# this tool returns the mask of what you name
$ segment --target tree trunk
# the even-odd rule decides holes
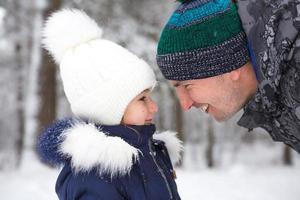
[[[292,159],[291,148],[289,146],[285,145],[283,151],[283,163],[286,165],[291,165],[293,164]]]
[[[18,127],[19,135],[16,140],[16,145],[17,161],[16,165],[19,166],[21,160],[23,147],[24,146],[25,126],[24,122],[25,124],[24,99],[24,78],[23,73],[22,73],[24,69],[22,69],[21,50],[21,45],[19,44],[16,45],[16,48],[17,66],[18,64],[17,68],[19,72],[19,74],[17,82],[18,82],[17,101],[19,106],[17,108],[18,118],[19,124],[18,122]]]
[[[43,50],[42,48],[41,67],[39,73],[39,86],[38,93],[40,98],[40,102],[38,114],[38,133],[42,132],[42,129],[54,120],[56,116],[56,67],[54,61],[52,61],[49,55],[44,48]],[[54,11],[60,8],[61,4],[61,0],[50,0],[48,6],[45,10],[43,15],[45,19]]]
[[[183,113],[182,109],[178,100],[176,102],[176,130],[178,134],[179,139],[183,141],[184,140],[183,131],[184,133],[183,126]],[[171,97],[174,98],[178,98],[175,96]]]
[[[207,122],[207,147],[205,153],[207,162],[207,166],[210,168],[214,167],[214,154],[213,156],[214,150],[214,145],[215,141],[214,130],[213,122],[211,117],[208,117]]]

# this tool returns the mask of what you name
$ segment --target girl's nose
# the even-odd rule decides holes
[[[149,100],[148,107],[150,112],[152,113],[156,113],[158,110],[157,104],[151,99],[153,98],[149,98]]]

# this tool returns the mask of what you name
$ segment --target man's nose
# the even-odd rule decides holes
[[[180,104],[183,110],[185,111],[189,110],[192,106],[194,102],[193,101],[187,93],[183,92],[179,92],[177,93],[179,100]]]

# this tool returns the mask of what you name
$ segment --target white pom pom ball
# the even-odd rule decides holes
[[[64,9],[53,13],[48,19],[45,24],[43,31],[43,38],[42,42],[44,47],[50,52],[56,62],[59,64],[63,57],[66,51],[71,49],[83,43],[88,42],[92,40],[102,38],[102,30],[97,24],[94,20],[87,16],[85,12],[75,9]]]

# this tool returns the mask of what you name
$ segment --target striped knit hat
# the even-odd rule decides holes
[[[228,0],[180,0],[182,2],[172,15],[163,30],[158,44],[157,55],[157,63],[166,79],[171,80],[188,80],[205,78],[215,76],[232,71],[242,66],[248,62],[249,58],[246,35],[245,36],[237,10],[236,4]]]

